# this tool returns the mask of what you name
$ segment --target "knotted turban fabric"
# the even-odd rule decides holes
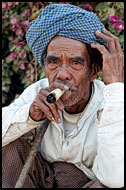
[[[97,30],[101,31],[101,29],[105,27],[104,26],[100,21],[98,17],[92,12],[89,12],[77,6],[72,5],[68,4],[51,4],[43,9],[43,10],[37,18],[30,23],[30,26],[26,34],[26,39],[29,46],[37,62],[38,62],[42,65],[44,65],[44,60],[46,56],[46,49],[51,39],[56,35],[62,36],[74,39],[88,44],[95,43],[99,43],[105,45],[105,44],[102,39],[96,37],[94,32]]]

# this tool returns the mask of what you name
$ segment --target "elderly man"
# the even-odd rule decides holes
[[[35,58],[40,64],[45,65],[45,70],[47,78],[38,81],[25,89],[21,96],[8,106],[3,108],[3,187],[8,188],[13,188],[17,180],[30,149],[30,145],[20,138],[24,134],[37,127],[47,118],[51,121],[43,138],[36,157],[24,185],[25,188],[58,188],[62,187],[69,188],[75,187],[76,188],[120,188],[124,186],[124,182],[123,143],[123,90],[124,86],[122,82],[123,72],[123,55],[118,38],[105,29],[103,25],[95,14],[84,10],[76,6],[65,4],[52,4],[45,8],[36,20],[32,21],[26,36],[27,41]],[[46,97],[55,87],[65,91],[63,95],[55,103],[48,103]],[[103,72],[103,82],[96,79],[97,75],[101,68]]]

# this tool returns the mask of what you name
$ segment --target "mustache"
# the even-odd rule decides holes
[[[76,86],[67,81],[63,81],[57,80],[57,82],[61,83],[69,87],[69,90],[77,90],[77,87],[74,87]]]

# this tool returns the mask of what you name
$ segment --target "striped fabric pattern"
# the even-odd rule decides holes
[[[62,36],[70,38],[81,41],[82,42],[90,44],[93,43],[99,43],[105,45],[105,44],[102,39],[97,38],[94,33],[97,30],[101,31],[101,29],[105,27],[104,26],[100,21],[96,14],[92,12],[89,12],[77,6],[72,5],[68,4],[51,4],[44,8],[43,10],[37,18],[30,23],[30,25],[29,29],[26,34],[26,39],[29,46],[37,62],[38,62],[42,65],[44,65],[44,61],[46,54],[46,49],[51,39],[56,35]]]

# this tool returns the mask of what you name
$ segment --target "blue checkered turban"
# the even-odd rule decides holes
[[[97,30],[101,31],[101,29],[105,27],[104,26],[100,21],[98,17],[92,12],[89,12],[77,6],[72,5],[68,4],[51,4],[43,9],[43,10],[37,18],[30,23],[30,25],[29,29],[26,34],[26,39],[29,46],[37,62],[38,62],[42,65],[44,65],[44,60],[46,56],[46,49],[51,39],[56,35],[67,37],[87,43],[87,44],[96,43],[104,44],[103,40],[96,37],[94,33]]]

